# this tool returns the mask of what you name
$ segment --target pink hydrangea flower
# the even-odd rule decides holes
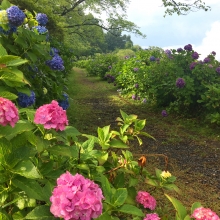
[[[136,197],[136,201],[144,206],[144,208],[149,208],[150,210],[154,210],[156,206],[156,202],[155,198],[151,196],[148,192],[143,191],[139,191]]]
[[[145,218],[142,220],[160,220],[160,217],[155,213],[151,213],[153,214],[147,214]]]
[[[50,208],[51,213],[56,217],[63,218],[66,220],[91,220],[92,218],[96,218],[101,215],[103,206],[102,205],[102,199],[104,199],[101,188],[96,184],[92,181],[83,177],[82,175],[78,174],[74,175],[74,176],[67,171],[67,172],[61,175],[57,180],[57,185],[54,189],[50,198],[52,204]]]
[[[5,125],[9,124],[12,126],[10,127],[14,127],[16,122],[19,120],[18,110],[14,103],[7,99],[2,97],[0,97],[0,124],[3,126],[7,126]]]
[[[40,107],[36,110],[34,121],[37,124],[43,124],[45,129],[49,129],[53,128],[57,130],[64,130],[66,125],[68,125],[68,119],[67,121],[66,111],[61,107],[59,105],[57,101],[53,100],[50,104],[46,104]]]
[[[196,209],[195,209],[191,217],[195,218],[197,220],[220,220],[219,216],[214,212],[210,209],[208,208],[200,207]]]

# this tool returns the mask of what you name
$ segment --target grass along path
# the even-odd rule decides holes
[[[139,104],[132,100],[123,98],[118,95],[117,90],[113,85],[101,80],[97,77],[87,77],[85,70],[74,68],[73,72],[70,74],[69,79],[68,93],[70,97],[70,107],[67,111],[69,122],[72,126],[76,127],[80,132],[88,134],[96,134],[97,126],[102,127],[108,125],[115,128],[117,126],[115,122],[116,117],[120,116],[120,109],[124,111],[128,114],[137,114],[139,119],[147,119],[146,131],[157,139],[157,142],[143,137],[144,143],[142,147],[132,143],[131,150],[137,157],[141,154],[166,154],[169,158],[169,171],[178,178],[176,184],[181,188],[183,193],[181,196],[176,194],[174,196],[182,201],[185,205],[190,206],[193,202],[198,201],[202,203],[204,207],[209,207],[220,216],[220,146],[219,129],[212,129],[205,126],[192,119],[183,119],[170,115],[164,119],[160,112],[151,109],[145,104]],[[157,157],[148,157],[148,170],[153,171],[155,166],[163,170],[164,161]]]

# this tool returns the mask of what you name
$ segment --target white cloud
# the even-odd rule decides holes
[[[210,52],[214,51],[218,54],[216,54],[216,59],[219,60],[220,60],[220,25],[220,21],[217,21],[211,24],[211,29],[209,30],[205,33],[205,37],[202,40],[201,44],[197,46],[195,46],[195,50],[199,53],[201,53],[201,58],[203,58],[207,56]]]

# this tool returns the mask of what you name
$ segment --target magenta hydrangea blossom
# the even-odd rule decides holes
[[[102,200],[104,199],[101,188],[91,180],[86,178],[79,174],[75,174],[74,176],[67,171],[67,172],[61,175],[57,180],[57,185],[54,189],[50,198],[51,204],[50,211],[55,217],[64,218],[64,220],[90,220],[96,218],[102,214]]]
[[[154,210],[156,207],[156,201],[154,197],[152,196],[147,192],[143,191],[139,191],[136,197],[136,201],[144,206],[144,208],[149,208],[147,209]]]
[[[14,103],[7,99],[2,97],[0,97],[0,125],[5,126],[8,124],[10,124],[11,127],[14,127],[16,122],[19,120],[18,110]]]
[[[210,209],[208,208],[200,207],[196,209],[195,209],[191,217],[195,218],[197,220],[220,220],[219,216],[214,212]]]
[[[68,125],[68,122],[66,112],[62,107],[60,107],[57,101],[53,100],[50,104],[46,104],[40,107],[36,110],[34,121],[37,124],[43,124],[45,129],[49,129],[53,128],[57,130],[64,130],[66,125]]]
[[[154,213],[150,213],[152,214],[146,214],[146,217],[142,220],[160,220],[160,216],[159,218],[158,214]]]

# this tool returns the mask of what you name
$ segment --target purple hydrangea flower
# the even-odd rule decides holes
[[[177,51],[179,53],[184,50],[182,48],[178,48]]]
[[[159,62],[160,60],[160,58],[156,58],[156,61]]]
[[[134,100],[136,99],[136,95],[134,93],[132,96],[133,101]]]
[[[210,58],[208,57],[207,57],[202,61],[205,63],[209,63],[210,62]]]
[[[150,61],[155,61],[157,59],[153,56],[151,56],[150,59]]]
[[[21,25],[23,22],[26,16],[25,15],[22,10],[21,10],[16,6],[12,6],[6,10],[7,12],[9,23],[13,26],[17,27]]]
[[[32,90],[30,96],[27,95],[27,94],[19,92],[18,95],[18,102],[19,106],[23,107],[23,108],[33,105],[35,102],[35,94]]]
[[[220,74],[220,66],[216,68],[216,72]]]
[[[168,115],[166,111],[167,110],[162,110],[161,114],[163,117],[167,117]]]
[[[185,82],[183,78],[178,78],[176,81],[176,86],[179,88],[183,88],[185,86]]]
[[[196,52],[195,51],[192,55],[193,60],[194,59],[198,59],[199,58],[199,54]]]
[[[145,103],[147,102],[147,99],[145,97],[142,102]]]
[[[164,54],[171,55],[171,51],[167,49],[168,50],[163,51],[166,53]]]
[[[53,70],[62,71],[66,68],[62,65],[64,64],[62,59],[59,55],[55,55],[52,59],[52,60],[47,61],[46,64]]]
[[[112,66],[109,66],[108,69],[112,69]]]
[[[192,62],[190,65],[190,70],[193,70],[197,64],[196,62]]]
[[[215,56],[216,54],[215,50],[214,52],[213,50],[211,54]]]
[[[37,30],[39,34],[43,34],[47,32],[48,32],[47,28],[43,26],[36,26],[33,28]]]
[[[134,70],[136,72],[140,69],[136,67],[132,70]]]
[[[139,84],[137,83],[133,86],[136,88],[140,87],[139,86]]]
[[[190,44],[186,45],[184,47],[185,50],[192,51],[192,45]]]
[[[36,16],[36,20],[38,21],[39,25],[45,26],[47,24],[48,20],[48,18],[46,14],[42,13],[38,13]]]

